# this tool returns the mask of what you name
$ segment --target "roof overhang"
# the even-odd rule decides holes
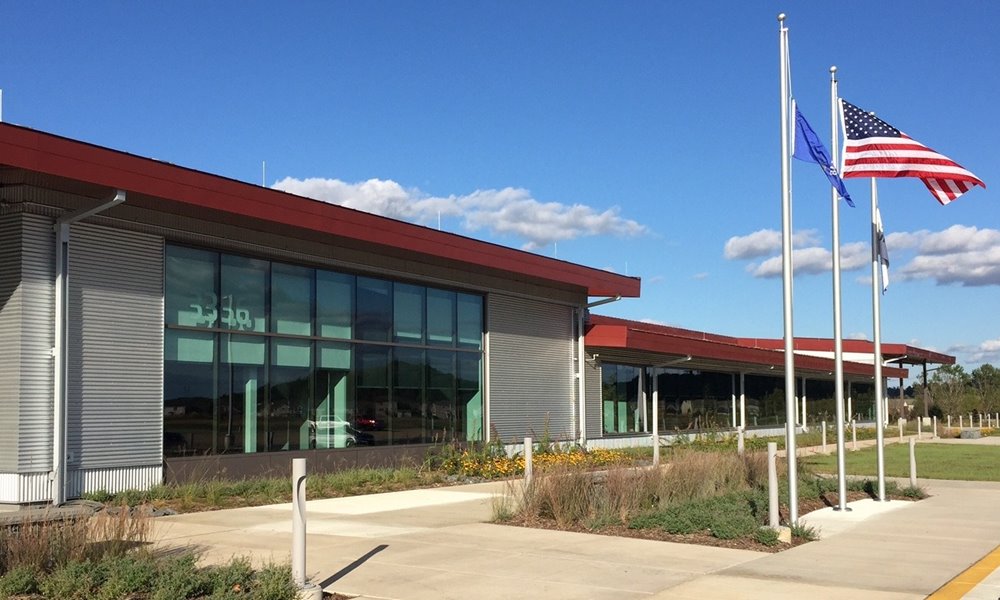
[[[655,325],[596,315],[592,315],[584,340],[589,352],[597,353],[602,361],[615,361],[647,366],[674,366],[687,369],[717,370],[733,372],[784,374],[784,353],[780,350],[749,347],[740,344],[738,339],[697,331]],[[795,370],[798,375],[828,379],[833,377],[834,360],[796,353]],[[844,378],[869,379],[875,375],[871,364],[844,361]],[[907,377],[908,371],[904,368],[885,366],[882,375],[888,378]]]
[[[883,360],[891,360],[900,364],[920,365],[925,364],[939,364],[948,365],[955,364],[957,357],[933,351],[900,343],[881,343]],[[834,340],[825,338],[795,338],[794,343],[794,349],[798,352],[812,352],[834,354]],[[874,355],[874,346],[873,342],[866,340],[847,339],[842,341],[842,351],[848,353]],[[784,339],[740,338],[739,343],[748,347],[772,349],[784,349]]]
[[[589,296],[608,296],[639,297],[640,278],[625,276],[387,218],[122,152],[6,123],[0,123],[0,165],[41,175],[42,179],[61,189],[91,191],[95,198],[106,196],[113,189],[123,189],[129,193],[130,204],[221,222],[255,223],[258,228],[278,230],[287,235],[324,236],[332,240],[338,238],[407,254],[416,260],[422,256],[435,261],[444,261],[473,270],[483,269],[557,286],[579,288]]]

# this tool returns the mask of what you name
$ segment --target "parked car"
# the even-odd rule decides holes
[[[335,419],[308,421],[310,428],[310,448],[336,448],[351,447],[357,445],[373,445],[374,437],[370,434],[355,429],[347,420]]]

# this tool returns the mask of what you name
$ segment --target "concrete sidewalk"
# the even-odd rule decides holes
[[[331,591],[368,598],[407,600],[543,598],[557,600],[656,598],[696,599],[827,598],[917,599],[926,597],[1000,544],[1000,483],[920,481],[933,496],[919,503],[862,501],[848,516],[816,513],[802,516],[805,522],[819,528],[823,539],[775,554],[489,524],[494,496],[505,493],[505,483],[491,483],[308,502],[308,569],[310,580]],[[276,505],[157,518],[156,537],[163,546],[189,546],[203,551],[208,562],[249,555],[258,561],[288,561],[291,538],[291,505]]]

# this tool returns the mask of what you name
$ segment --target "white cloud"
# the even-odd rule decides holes
[[[434,222],[440,217],[456,217],[461,219],[463,228],[468,231],[486,230],[495,235],[515,237],[524,240],[524,249],[536,249],[557,242],[585,236],[613,235],[621,237],[633,237],[647,233],[649,229],[635,221],[621,217],[617,206],[601,212],[583,204],[568,205],[556,202],[542,202],[534,198],[528,190],[517,188],[478,190],[466,195],[439,197],[427,196],[417,188],[407,189],[394,181],[374,179],[353,184],[334,179],[317,178],[299,179],[287,177],[271,186],[277,189],[354,209],[426,225]]]
[[[724,256],[728,259],[750,259],[762,257],[780,251],[782,245],[781,232],[769,229],[762,229],[745,236],[734,236],[727,241],[724,248]],[[818,243],[818,235],[816,230],[804,230],[793,234],[793,247],[800,247]]]
[[[847,339],[856,340],[867,340],[868,338],[867,334],[863,332],[853,332],[846,335]]]
[[[977,345],[955,346],[948,349],[948,353],[961,354],[966,358],[963,362],[976,364],[983,363],[995,363],[1000,362],[1000,338],[995,339],[985,340]]]
[[[667,323],[655,319],[649,318],[641,318],[638,322],[649,324],[661,326],[671,326]]]
[[[698,280],[704,280],[710,277],[708,272],[700,272],[692,276],[693,279]]]
[[[891,277],[894,282],[919,279],[933,279],[938,285],[956,284],[967,286],[1000,285],[1000,230],[959,225],[955,225],[934,233],[927,230],[890,233],[887,238],[891,266]],[[746,270],[755,277],[768,278],[781,277],[780,235],[774,230],[761,230],[748,235],[730,238],[725,247],[725,257],[732,260],[768,257],[761,262],[748,265]],[[796,237],[793,258],[796,274],[815,274],[829,271],[832,267],[832,255],[829,250],[815,245],[815,230],[809,230]],[[841,248],[841,268],[844,272],[868,269],[871,264],[869,241],[845,243]],[[862,273],[856,280],[870,285],[871,274]]]

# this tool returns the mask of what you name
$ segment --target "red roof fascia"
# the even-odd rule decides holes
[[[698,338],[698,332],[680,329],[681,335],[673,335],[669,330],[677,329],[605,317],[592,317],[590,329],[586,332],[585,343],[588,347],[619,348],[675,356],[689,355],[695,358],[754,364],[767,367],[784,367],[784,352],[771,349],[753,348],[727,342],[709,339],[710,333]],[[795,360],[796,369],[813,372],[828,373],[834,369],[834,360],[810,356],[796,355]],[[872,365],[844,361],[844,373],[850,375],[873,376]],[[896,367],[883,367],[883,376],[889,378],[908,377],[908,370]]]
[[[4,123],[0,125],[0,164],[64,178],[160,198],[165,202],[189,205],[400,249],[425,255],[583,288],[592,296],[639,297],[640,279],[570,263],[338,206],[58,136]]]

